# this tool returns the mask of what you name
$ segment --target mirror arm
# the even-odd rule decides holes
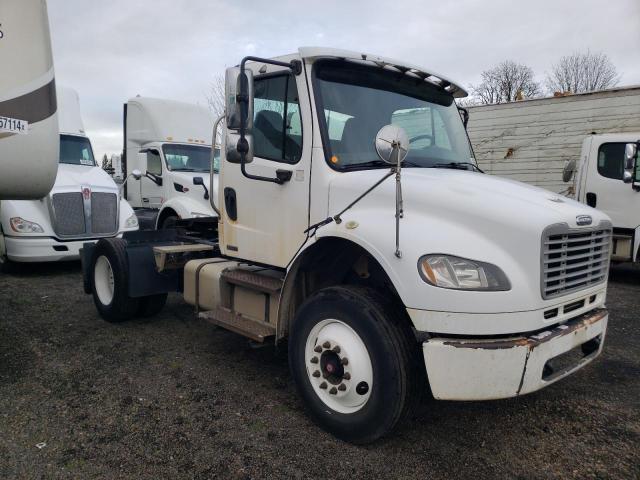
[[[216,207],[215,203],[214,192],[214,181],[215,171],[214,166],[215,154],[215,150],[217,134],[217,130],[219,125],[225,118],[226,114],[224,113],[214,122],[212,138],[211,154],[210,159],[210,183],[209,190],[211,193],[209,196],[209,200],[212,207],[215,212],[218,216],[219,219],[221,216],[220,210]]]
[[[248,108],[240,108],[240,114],[241,118],[239,131],[240,135],[237,148],[241,158],[240,165],[243,176],[249,179],[270,182],[282,185],[288,181],[279,177],[273,178],[250,174],[246,169],[246,155],[249,150],[248,142],[245,137],[246,133],[247,115]],[[285,67],[290,69],[295,75],[299,75],[302,71],[302,63],[298,60],[294,60],[290,62],[283,62],[275,60],[251,56],[247,56],[242,59],[240,66],[240,72],[241,78],[240,87],[240,91],[236,98],[237,103],[241,102],[245,104],[249,101],[246,82],[244,81],[246,68],[245,65],[247,61],[252,61]]]

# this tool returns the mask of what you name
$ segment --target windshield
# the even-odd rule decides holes
[[[324,111],[324,142],[328,147],[327,157],[332,167],[339,169],[368,168],[383,165],[375,151],[374,142],[377,133],[384,125],[393,124],[402,127],[410,139],[410,149],[405,161],[405,166],[416,167],[429,167],[453,163],[468,164],[475,163],[466,132],[452,96],[437,87],[417,78],[396,72],[343,61],[325,60],[317,63],[315,67],[315,80],[319,103],[318,110]]]
[[[96,166],[90,142],[88,138],[84,137],[69,135],[60,135],[60,151],[59,162],[62,164],[68,164],[90,166]]]
[[[211,148],[203,146],[184,145],[174,144],[165,144],[162,146],[167,168],[171,171],[184,171],[209,172],[210,168],[210,162]],[[219,158],[219,149],[216,147],[216,158]],[[217,170],[217,162],[213,162]]]

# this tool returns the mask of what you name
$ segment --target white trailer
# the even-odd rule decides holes
[[[633,86],[582,94],[522,101],[504,104],[470,107],[468,130],[479,165],[489,173],[521,181],[560,193],[603,211],[612,218],[614,230],[612,261],[640,261],[640,193],[635,185],[625,184],[625,148],[627,143],[634,143],[640,140],[640,86]],[[632,183],[633,171],[627,167],[627,182]]]
[[[296,53],[274,59],[247,57],[226,72],[226,108],[218,194],[210,199],[219,213],[217,231],[195,236],[192,230],[142,231],[88,245],[82,253],[85,285],[103,319],[116,322],[159,311],[169,291],[181,291],[203,319],[258,341],[287,341],[291,374],[311,415],[324,428],[349,442],[371,442],[391,430],[412,409],[420,390],[428,385],[436,400],[483,400],[519,396],[543,388],[582,368],[602,352],[608,318],[605,306],[611,224],[605,213],[544,190],[478,172],[454,98],[467,93],[447,78],[406,62],[357,52],[319,48],[301,48]]]
[[[80,112],[80,105],[77,92],[70,88],[58,87],[57,92],[59,107],[59,123],[60,133],[59,166],[54,186],[49,194],[38,200],[3,200],[0,215],[0,269],[7,270],[13,268],[13,262],[40,262],[78,259],[81,245],[89,240],[95,241],[99,238],[117,236],[138,228],[137,218],[127,201],[121,196],[118,188],[110,176],[98,166],[94,158],[90,141],[85,132]]]
[[[200,106],[171,100],[142,97],[136,97],[129,100],[124,108],[124,163],[127,177],[137,169],[144,175],[126,183],[126,196],[143,221],[150,217],[155,228],[170,228],[177,220],[208,217],[215,223],[215,214],[209,202],[209,165],[210,161],[213,119],[208,109]]]
[[[54,74],[46,2],[42,0],[3,0],[0,6],[0,85],[0,199],[31,199],[44,197],[54,184],[58,165],[58,124]]]

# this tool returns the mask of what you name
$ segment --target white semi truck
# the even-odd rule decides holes
[[[602,352],[608,318],[605,306],[611,224],[606,214],[547,191],[479,172],[455,100],[467,93],[448,78],[405,62],[357,52],[319,48],[301,48],[296,53],[274,59],[247,57],[226,72],[226,101],[218,193],[210,199],[218,215],[218,231],[198,230],[196,225],[151,232],[139,231],[87,245],[82,251],[84,283],[103,319],[115,322],[160,310],[169,291],[181,291],[203,319],[258,341],[287,342],[292,376],[313,419],[339,438],[358,443],[373,441],[391,430],[409,412],[426,385],[437,400],[485,400],[521,396],[550,385],[586,365]]]
[[[518,180],[563,194],[605,212],[613,221],[613,235],[612,262],[640,262],[640,191],[634,180],[633,165],[630,159],[625,160],[626,144],[640,141],[640,85],[581,94],[522,101],[504,104],[470,107],[469,135],[475,150],[478,163],[486,172]]]
[[[138,214],[142,223],[158,228],[168,228],[175,224],[176,220],[194,218],[209,218],[213,224],[218,223],[209,201],[209,165],[213,119],[209,110],[201,106],[170,100],[145,97],[134,97],[124,105],[124,150],[123,154],[126,177],[131,176],[134,170],[142,172],[142,176],[134,176],[126,185],[126,196]]]
[[[57,90],[60,135],[59,164],[56,180],[50,193],[37,200],[3,200],[0,216],[0,270],[11,270],[16,262],[41,262],[79,259],[80,246],[88,240],[95,241],[99,238],[116,236],[138,228],[137,217],[128,203],[121,195],[118,188],[110,176],[96,164],[90,141],[85,132],[80,112],[80,105],[77,91],[59,86]]]

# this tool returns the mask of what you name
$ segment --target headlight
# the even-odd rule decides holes
[[[133,228],[138,227],[138,222],[137,217],[135,213],[133,213],[125,222],[125,228]]]
[[[11,217],[10,220],[10,225],[13,230],[18,233],[44,233],[43,229],[38,223],[28,221],[20,217]]]
[[[509,280],[499,267],[486,263],[453,256],[438,254],[430,254],[420,258],[418,262],[418,270],[423,280],[431,285],[451,289],[487,291],[505,291],[511,288]]]

